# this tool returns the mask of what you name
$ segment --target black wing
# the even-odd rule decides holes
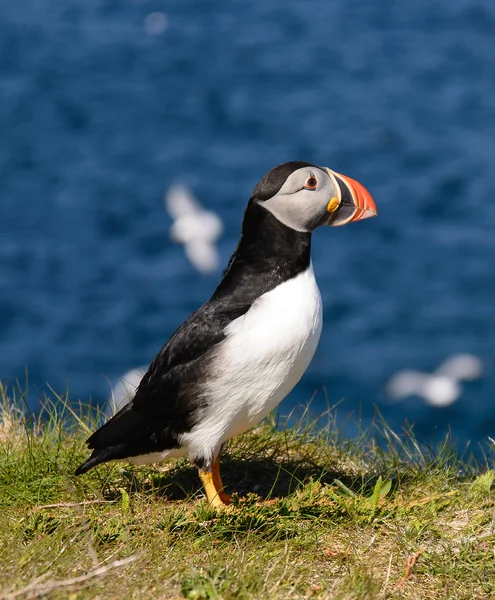
[[[222,302],[214,302],[210,301],[195,312],[182,324],[156,356],[137,389],[133,400],[124,407],[88,439],[88,447],[96,449],[136,441],[160,432],[160,444],[162,449],[176,445],[177,435],[189,430],[193,424],[195,413],[200,406],[199,387],[204,374],[208,353],[226,337],[224,331],[228,323],[248,311],[251,304],[239,304],[227,306]]]
[[[225,329],[229,323],[246,313],[257,298],[309,267],[311,233],[301,233],[286,227],[252,198],[245,212],[242,235],[222,280],[210,300],[189,317],[178,329],[154,359],[136,391],[134,399],[88,439],[88,446],[94,450],[91,456],[75,473],[81,474],[99,463],[177,447],[179,435],[192,427],[198,410],[205,401],[200,395],[201,383],[207,373],[209,353],[225,338]]]

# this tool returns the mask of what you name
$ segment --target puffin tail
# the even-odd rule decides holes
[[[77,476],[81,475],[92,469],[94,467],[100,464],[109,460],[107,453],[98,449],[94,449],[90,457],[82,464],[77,468],[74,474]]]

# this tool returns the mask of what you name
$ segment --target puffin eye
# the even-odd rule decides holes
[[[305,189],[315,190],[317,186],[318,183],[316,178],[312,176],[310,177],[309,177],[304,187],[305,187]]]

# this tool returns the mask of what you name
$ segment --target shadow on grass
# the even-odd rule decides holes
[[[236,493],[241,497],[253,493],[265,499],[271,499],[288,497],[310,481],[328,485],[334,484],[336,480],[355,493],[367,495],[372,491],[377,480],[377,475],[350,475],[342,471],[330,470],[306,462],[294,461],[281,462],[270,458],[241,459],[224,454],[221,460],[221,470],[223,482],[228,493]],[[138,492],[147,495],[155,495],[171,501],[187,500],[202,490],[197,470],[184,460],[164,471],[130,467],[121,473],[127,483],[125,487],[128,493]],[[115,495],[108,489],[105,497],[110,498]]]

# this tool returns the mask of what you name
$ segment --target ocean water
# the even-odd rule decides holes
[[[274,164],[295,159],[308,160],[350,175],[370,189],[380,210],[379,218],[337,229],[327,228],[314,234],[313,259],[324,302],[325,324],[319,349],[304,379],[282,405],[282,413],[313,398],[314,413],[336,402],[341,423],[359,413],[367,424],[377,408],[394,427],[414,421],[417,434],[427,442],[441,438],[450,428],[457,443],[476,442],[495,434],[495,376],[492,369],[495,345],[495,3],[485,0],[386,2],[309,0],[278,2],[131,1],[87,0],[83,2],[24,0],[2,6],[0,20],[0,378],[9,386],[28,375],[33,408],[49,383],[59,393],[68,388],[73,400],[105,402],[111,384],[130,368],[148,363],[181,321],[210,295],[220,277],[199,275],[168,236],[170,221],[163,208],[163,191],[175,182],[189,185],[204,205],[220,215],[226,227],[219,246],[224,265],[236,244],[244,206],[254,185]],[[484,377],[464,385],[460,400],[446,408],[431,407],[418,397],[393,404],[384,392],[387,380],[400,369],[434,370],[443,359],[457,352],[472,352],[484,360]]]

